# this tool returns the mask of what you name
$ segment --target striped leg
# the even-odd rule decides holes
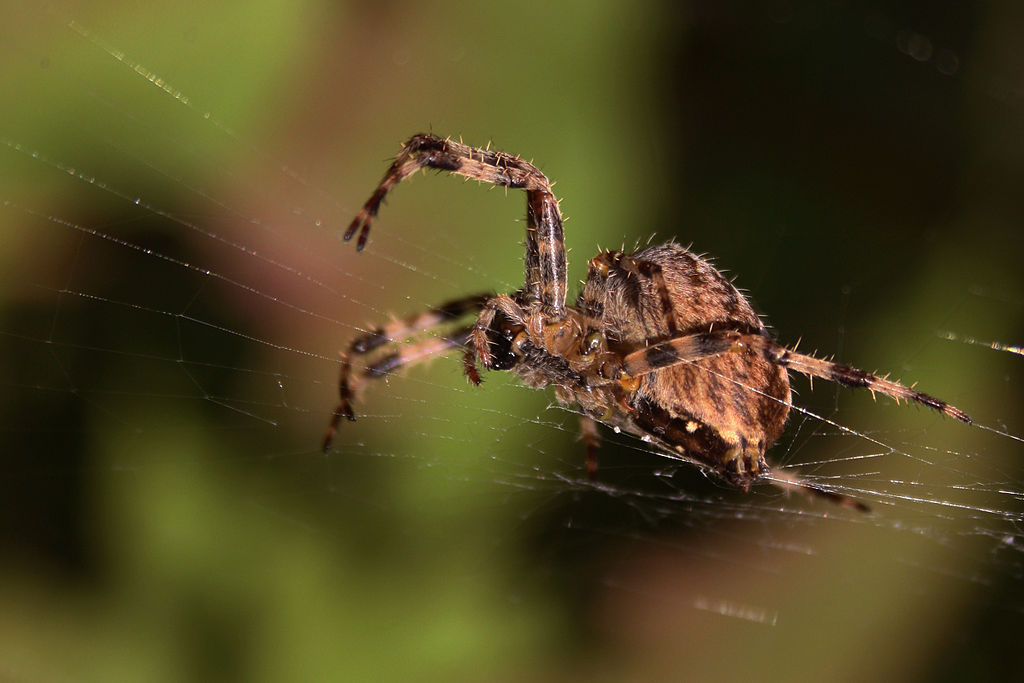
[[[760,335],[726,331],[693,334],[666,341],[629,354],[623,361],[623,372],[632,378],[667,367],[729,352],[760,354],[771,362],[812,377],[819,377],[845,386],[863,388],[888,395],[898,402],[902,400],[917,402],[968,424],[973,421],[965,412],[945,402],[894,381],[848,366],[817,358],[791,350]]]
[[[403,319],[393,321],[385,325],[374,328],[367,333],[354,339],[347,350],[349,354],[365,354],[387,343],[400,341],[456,320],[464,315],[481,311],[493,295],[486,293],[481,293],[449,301],[441,305]]]
[[[557,201],[552,193],[549,181],[537,168],[514,155],[472,147],[428,134],[419,134],[407,141],[377,188],[344,233],[344,240],[350,240],[358,231],[357,250],[362,250],[367,241],[370,228],[384,198],[393,187],[422,168],[432,168],[501,186],[527,190],[527,228],[525,270],[525,292],[527,300],[541,302],[545,312],[557,318],[563,317],[567,285],[567,269],[562,221]]]
[[[583,443],[586,450],[587,458],[587,473],[590,480],[596,479],[597,465],[597,450],[601,444],[601,438],[597,423],[595,420],[587,416],[581,416],[580,421],[580,439]]]
[[[323,452],[327,452],[343,417],[351,421],[355,420],[351,402],[359,400],[367,380],[385,378],[402,368],[412,366],[431,359],[452,349],[465,346],[468,342],[472,329],[467,327],[461,329],[451,336],[432,338],[409,344],[394,352],[367,366],[360,372],[352,372],[351,357],[343,353],[342,374],[339,388],[341,399],[333,414],[323,441],[322,448]]]
[[[506,295],[500,295],[487,300],[473,328],[471,336],[472,344],[467,350],[465,359],[466,374],[474,384],[480,385],[479,376],[475,368],[477,356],[485,369],[491,369],[493,357],[490,351],[487,335],[487,331],[491,326],[497,313],[501,312],[514,324],[526,326],[526,314],[514,299]]]
[[[342,417],[351,421],[355,419],[352,404],[360,394],[366,379],[386,376],[401,366],[425,360],[454,346],[466,346],[472,328],[468,327],[449,337],[429,339],[399,351],[384,355],[379,360],[368,364],[361,375],[353,372],[352,360],[354,356],[368,354],[388,344],[398,344],[418,335],[453,322],[466,315],[481,310],[491,298],[489,294],[479,294],[453,300],[410,317],[393,321],[355,338],[341,355],[342,360],[339,378],[339,403],[334,412],[322,446],[325,451],[329,446]]]

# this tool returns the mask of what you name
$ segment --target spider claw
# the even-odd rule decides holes
[[[367,243],[370,224],[367,220],[363,225],[359,235],[356,248],[357,252],[362,252]]]
[[[363,221],[363,212],[361,212],[351,221],[343,235],[343,241],[350,241]]]
[[[472,349],[467,349],[464,354],[463,359],[463,368],[465,376],[474,386],[478,386],[483,382],[477,369],[475,353]]]

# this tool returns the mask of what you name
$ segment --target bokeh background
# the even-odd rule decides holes
[[[1020,528],[1024,461],[1023,434],[1021,358],[942,335],[1018,344],[1024,336],[1020,186],[1024,169],[1024,14],[1014,2],[505,3],[249,1],[206,6],[133,2],[5,4],[0,29],[0,334],[3,393],[0,409],[0,678],[15,680],[425,680],[980,679],[1021,674],[1016,651],[1024,607]],[[966,409],[990,430],[955,425],[920,410],[797,380],[800,403],[832,422],[798,416],[772,457],[831,478],[874,506],[868,517],[759,488],[744,496],[610,434],[597,483],[587,482],[573,415],[498,375],[471,391],[455,363],[439,362],[377,387],[326,457],[316,449],[336,396],[337,349],[367,324],[469,292],[520,286],[522,197],[423,176],[396,191],[362,255],[338,237],[405,138],[423,129],[522,154],[558,182],[574,282],[597,247],[675,237],[734,274],[783,341],[895,374]]]

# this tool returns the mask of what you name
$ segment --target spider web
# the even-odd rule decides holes
[[[16,17],[4,43],[5,125],[0,131],[4,358],[3,544],[11,559],[0,576],[4,666],[27,679],[70,675],[107,678],[160,669],[195,676],[249,670],[414,673],[424,668],[481,678],[579,670],[645,677],[670,675],[682,651],[691,672],[750,673],[769,660],[789,679],[797,651],[800,670],[859,672],[1000,671],[1009,663],[976,654],[977,642],[1011,643],[1024,611],[1021,299],[1015,239],[984,227],[1013,221],[1014,211],[957,187],[964,200],[908,225],[904,235],[831,213],[843,203],[744,172],[729,148],[680,188],[665,170],[679,162],[654,133],[609,146],[632,116],[607,105],[624,97],[655,119],[657,83],[606,84],[600,75],[619,58],[649,69],[650,46],[665,29],[652,11],[607,52],[624,19],[610,3],[577,25],[569,14],[532,39],[599,75],[585,85],[534,85],[471,30],[496,18],[454,8],[463,41],[430,41],[426,9],[286,8],[269,3],[195,15],[119,6],[101,14],[63,8]],[[458,362],[440,360],[376,382],[326,456],[317,449],[337,397],[338,348],[371,325],[474,291],[512,291],[521,285],[521,198],[422,175],[397,190],[361,254],[338,238],[402,139],[428,123],[479,144],[497,130],[501,149],[544,154],[534,161],[560,183],[573,276],[599,243],[677,238],[709,251],[749,289],[784,343],[809,346],[866,369],[883,368],[972,414],[973,427],[880,398],[794,377],[796,405],[787,432],[768,454],[775,467],[871,505],[868,515],[759,486],[746,495],[631,438],[604,430],[597,480],[588,479],[575,413],[495,372],[480,389],[466,385]],[[983,47],[967,49],[922,18],[858,9],[849,43],[902,71],[894,78],[925,93],[965,89],[989,123],[1020,115],[1020,93],[996,27]],[[529,86],[550,89],[547,121],[521,125],[522,109],[482,112],[471,103]],[[806,10],[779,3],[754,28],[781,43],[823,24]],[[807,216],[858,225],[857,233],[823,236],[800,228]],[[909,188],[880,187],[868,180],[855,188],[869,207]],[[694,105],[686,129],[713,132],[714,105]],[[689,25],[747,26],[705,9]],[[443,92],[452,100],[424,113],[414,106]],[[1019,150],[1003,149],[999,169],[1020,165]],[[911,161],[923,185],[942,180]],[[768,193],[784,216],[761,213]],[[393,651],[409,652],[409,663],[385,663]],[[752,228],[717,228],[723,217]],[[651,191],[676,200],[659,209]],[[225,34],[249,38],[225,47]]]

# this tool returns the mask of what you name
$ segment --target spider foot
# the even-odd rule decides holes
[[[356,248],[358,252],[363,250],[368,240],[368,235],[375,211],[370,206],[364,206],[349,225],[346,230],[343,236],[344,241],[350,241],[357,231],[359,232]]]
[[[343,416],[350,421],[354,421],[355,419],[351,406],[343,402],[335,409],[323,440],[321,448],[322,452],[326,454],[336,434]]]
[[[467,348],[463,355],[464,373],[469,381],[475,386],[479,386],[482,382],[482,380],[476,366],[476,354],[475,350],[471,348]]]

